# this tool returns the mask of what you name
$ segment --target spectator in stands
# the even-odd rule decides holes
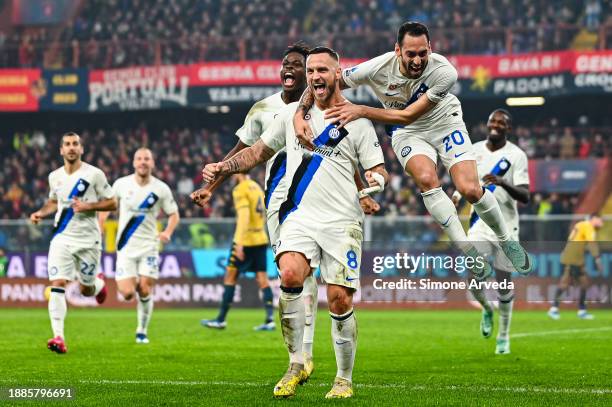
[[[564,133],[560,140],[560,146],[559,159],[569,159],[574,158],[575,154],[575,149],[576,139],[572,133],[571,128],[567,127],[564,129]]]

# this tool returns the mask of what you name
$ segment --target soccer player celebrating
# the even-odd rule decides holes
[[[462,112],[459,100],[449,92],[457,80],[457,72],[444,56],[431,52],[429,33],[426,26],[417,22],[406,22],[399,27],[394,52],[390,52],[343,71],[341,89],[369,85],[383,105],[384,109],[355,105],[345,100],[327,109],[325,118],[337,121],[341,127],[360,117],[395,125],[392,132],[392,146],[405,171],[412,176],[421,190],[425,205],[430,213],[462,251],[474,258],[478,256],[478,251],[468,241],[452,201],[441,189],[436,168],[438,157],[449,171],[457,190],[471,203],[479,216],[494,232],[503,251],[519,273],[526,274],[532,270],[532,261],[520,244],[511,238],[512,234],[505,223],[498,203],[491,192],[479,185],[477,170],[470,139],[462,119]],[[303,98],[294,120],[297,137],[312,149],[312,134],[304,117],[312,103],[312,96],[308,91]],[[486,266],[482,269],[471,270],[483,279],[492,272],[487,262],[475,262]]]
[[[308,48],[298,43],[288,48],[284,53],[280,74],[282,91],[268,97],[254,104],[247,115],[244,125],[237,131],[238,142],[224,159],[228,159],[240,151],[257,142],[263,133],[273,122],[281,110],[290,103],[298,101],[306,87],[305,67]],[[286,167],[286,151],[282,149],[268,160],[266,167],[265,203],[267,220],[267,228],[271,244],[277,241],[279,232],[278,212],[283,201],[287,187],[285,179]],[[304,351],[305,357],[306,371],[309,377],[314,368],[313,357],[313,345],[318,295],[318,288],[315,276],[311,274],[304,283],[304,301],[306,308],[306,325],[304,329]],[[191,196],[196,204],[203,206],[210,200],[212,194],[228,176],[221,176],[214,182],[194,192]],[[365,213],[371,214],[379,210],[379,205],[367,195],[360,198],[360,203]],[[359,190],[365,188],[358,171],[355,175],[355,181]]]
[[[579,308],[577,314],[578,318],[587,320],[594,319],[593,315],[587,312],[586,305],[586,291],[589,285],[589,280],[585,268],[585,249],[588,249],[590,253],[595,259],[595,264],[599,272],[602,272],[602,267],[598,245],[596,241],[596,230],[603,226],[603,220],[599,214],[593,214],[587,219],[575,224],[568,238],[568,241],[561,255],[561,263],[563,266],[563,274],[556,291],[553,303],[548,312],[549,317],[555,320],[560,319],[559,306],[560,298],[563,293],[569,286],[572,281],[576,282],[580,285]]]
[[[116,279],[118,290],[126,300],[130,300],[138,293],[136,343],[149,344],[147,329],[153,313],[153,298],[152,293],[155,282],[159,277],[159,242],[168,243],[179,222],[179,213],[177,205],[167,184],[152,175],[155,166],[153,154],[148,148],[140,148],[135,152],[133,160],[134,173],[116,180],[112,187],[119,201],[119,224],[117,246]],[[168,217],[168,223],[163,231],[157,233],[157,218],[161,209]],[[99,215],[101,225],[107,218],[110,212],[104,212]]]
[[[352,302],[353,294],[358,287],[361,253],[363,212],[360,207],[357,189],[353,177],[359,163],[366,171],[366,178],[370,186],[383,187],[388,177],[384,167],[384,158],[371,121],[363,119],[357,120],[340,129],[334,124],[324,120],[323,111],[342,100],[339,85],[341,72],[337,52],[325,47],[318,47],[310,51],[307,61],[307,84],[315,99],[315,104],[308,113],[308,122],[317,132],[314,152],[306,151],[295,136],[292,121],[298,103],[293,103],[281,112],[279,117],[254,145],[226,161],[207,165],[202,173],[206,181],[212,182],[220,176],[243,171],[269,159],[280,149],[287,148],[287,178],[290,182],[285,198],[279,209],[280,236],[273,246],[281,277],[281,293],[279,308],[283,334],[290,358],[289,369],[274,388],[274,397],[289,397],[295,394],[297,386],[306,380],[302,343],[305,319],[303,293],[305,280],[316,266],[320,266],[322,279],[327,283],[327,294],[332,324],[332,336],[338,369],[333,387],[327,394],[326,398],[344,398],[352,396],[352,373],[356,348],[357,330]]]
[[[256,273],[256,280],[261,290],[266,316],[263,324],[254,328],[259,331],[270,331],[276,329],[273,317],[273,294],[269,284],[267,273],[267,255],[268,237],[265,231],[265,220],[264,193],[259,185],[246,174],[235,174],[234,178],[236,183],[232,193],[236,215],[236,228],[224,279],[224,292],[218,316],[213,320],[201,320],[202,325],[211,328],[223,329],[227,326],[225,320],[234,296],[235,288],[239,272],[251,271]]]
[[[32,223],[37,224],[45,217],[55,212],[55,222],[48,255],[48,273],[51,284],[48,307],[52,330],[54,337],[48,341],[47,345],[50,350],[59,353],[67,353],[67,348],[64,333],[64,323],[67,312],[67,305],[65,297],[65,290],[68,282],[77,279],[80,284],[80,291],[84,296],[96,296],[96,301],[100,304],[105,300],[107,291],[101,274],[96,277],[101,253],[101,236],[95,212],[113,210],[117,208],[117,202],[104,174],[100,169],[81,161],[83,146],[79,135],[70,131],[62,136],[60,152],[65,164],[49,174],[49,199],[41,209],[31,214],[30,219]]]
[[[476,143],[473,147],[478,169],[478,173],[484,187],[493,194],[502,209],[504,221],[511,229],[511,239],[519,241],[519,222],[517,202],[525,203],[529,202],[529,181],[527,156],[519,147],[506,139],[512,127],[512,119],[510,113],[502,109],[496,109],[490,115],[487,122],[488,136],[486,140]],[[502,250],[493,230],[479,218],[478,214],[472,209],[470,220],[470,228],[467,235],[469,241],[478,246],[479,251],[492,255],[494,259],[493,266],[498,282],[511,282],[511,272],[515,269]],[[501,287],[498,291],[499,309],[499,328],[496,344],[495,354],[510,354],[509,333],[514,295],[513,290]],[[487,339],[493,334],[493,308],[487,299],[484,289],[473,286],[470,290],[475,299],[482,305],[481,334]],[[453,200],[457,205],[461,196],[456,192],[453,196]]]

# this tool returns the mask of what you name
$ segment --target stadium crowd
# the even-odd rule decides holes
[[[156,155],[156,175],[170,185],[178,202],[183,217],[233,217],[230,191],[231,183],[227,183],[216,195],[211,205],[203,210],[190,203],[189,195],[201,182],[200,171],[203,163],[217,161],[223,158],[235,143],[234,128],[227,126],[215,130],[206,128],[184,128],[150,129],[144,124],[134,127],[117,130],[93,129],[82,131],[85,149],[83,160],[99,167],[105,172],[110,182],[133,171],[131,163],[133,153],[139,146],[149,146]],[[47,174],[62,164],[58,152],[59,134],[36,130],[29,132],[19,132],[0,138],[0,149],[3,153],[3,159],[0,163],[0,218],[5,219],[23,218],[42,205],[48,194]],[[525,150],[530,158],[544,158],[581,159],[610,156],[612,128],[560,127],[557,119],[551,119],[546,126],[517,126],[514,140]],[[387,169],[391,176],[390,185],[379,200],[382,204],[381,215],[425,215],[426,211],[413,180],[405,176],[391,148],[389,137],[382,136]],[[567,199],[558,196],[540,197],[521,210],[528,213],[570,213],[573,206]],[[472,140],[476,141],[486,138],[486,128],[484,122],[471,127]],[[251,175],[263,186],[263,170],[257,168]],[[448,174],[442,178],[449,194],[453,192]],[[376,129],[380,135],[384,134],[384,129],[380,126]]]
[[[304,1],[257,0],[246,3],[235,0],[94,0],[86,2],[76,15],[55,35],[51,35],[52,28],[32,30],[28,27],[16,27],[12,33],[0,33],[0,66],[38,67],[44,62],[44,52],[52,52],[51,65],[105,68],[159,63],[182,64],[204,61],[277,58],[288,43],[301,39],[313,44],[329,44],[344,56],[354,58],[371,57],[387,51],[394,40],[394,34],[399,24],[406,20],[418,20],[430,25],[434,50],[442,53],[497,54],[508,52],[510,46],[513,52],[524,52],[566,49],[582,27],[596,34],[600,26],[612,23],[609,2],[597,0],[572,1],[564,0],[553,3],[542,0],[439,0],[417,4],[408,0]],[[509,39],[508,28],[512,33]]]

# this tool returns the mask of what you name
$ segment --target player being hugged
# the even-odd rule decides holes
[[[469,243],[452,201],[441,188],[436,166],[439,157],[448,170],[457,189],[473,206],[479,216],[494,232],[503,251],[518,272],[524,275],[532,271],[533,261],[517,241],[513,240],[511,232],[505,223],[498,203],[491,192],[479,186],[478,175],[471,142],[462,117],[461,105],[458,99],[449,92],[457,80],[457,71],[444,56],[432,53],[427,26],[417,22],[406,22],[399,27],[395,50],[343,71],[340,85],[341,89],[354,88],[363,85],[369,86],[383,105],[384,109],[352,104],[346,100],[336,104],[326,111],[325,118],[338,121],[341,127],[358,118],[364,118],[394,125],[391,132],[393,149],[406,173],[412,176],[421,191],[425,206],[434,219],[439,223],[459,249],[474,259],[480,255],[475,247]],[[313,148],[311,132],[304,117],[311,103],[312,96],[307,91],[295,116],[296,133],[303,143]],[[488,262],[477,262],[473,273],[484,279],[492,272]]]
[[[148,148],[140,148],[135,152],[133,160],[134,173],[116,180],[112,187],[119,202],[119,225],[117,243],[116,279],[118,290],[126,300],[130,300],[138,293],[136,343],[149,344],[147,329],[153,313],[153,288],[159,276],[159,244],[169,242],[179,222],[179,211],[170,189],[167,184],[152,175],[155,166],[153,154]],[[162,231],[157,233],[157,218],[161,209],[168,217],[167,227]],[[109,211],[98,215],[102,225],[108,217]]]
[[[499,203],[504,219],[511,232],[511,239],[519,241],[519,219],[517,201],[526,204],[529,200],[528,156],[516,145],[506,139],[512,128],[512,119],[508,110],[496,109],[490,115],[487,122],[488,134],[487,139],[474,144],[474,151],[477,162],[478,174],[484,188],[491,192]],[[508,285],[511,281],[511,274],[514,268],[502,250],[495,234],[491,228],[483,222],[472,208],[468,238],[482,252],[492,256],[496,280],[501,283],[506,282],[498,288],[499,312],[499,328],[496,343],[495,354],[510,354],[510,339],[509,335],[514,293]],[[483,307],[480,326],[482,337],[489,338],[493,333],[493,307],[487,299],[485,291],[480,285],[472,284],[470,290],[473,296]],[[453,196],[453,201],[457,204],[461,198],[457,191]]]
[[[48,308],[54,337],[49,340],[47,345],[50,350],[59,353],[67,353],[67,348],[64,333],[64,323],[67,312],[65,293],[67,283],[76,279],[80,284],[80,291],[85,296],[95,296],[99,305],[105,301],[107,291],[101,274],[97,274],[101,253],[101,236],[96,216],[96,211],[108,211],[117,209],[117,201],[104,173],[96,167],[81,161],[83,147],[80,136],[72,131],[62,135],[60,152],[65,164],[49,174],[48,180],[50,189],[48,201],[41,209],[31,214],[30,219],[36,225],[45,217],[56,212],[48,257],[48,274],[51,285]]]
[[[211,182],[222,176],[247,170],[269,159],[277,151],[286,148],[288,189],[279,211],[280,236],[273,246],[281,277],[281,291],[279,310],[283,334],[289,354],[289,369],[274,388],[274,397],[289,397],[295,394],[297,386],[306,380],[302,347],[305,317],[303,296],[304,282],[315,267],[320,266],[322,279],[327,283],[327,294],[332,324],[332,335],[338,372],[333,386],[326,398],[343,398],[352,396],[352,375],[357,339],[357,330],[352,301],[353,294],[359,286],[359,272],[361,256],[363,213],[353,175],[360,164],[366,171],[366,178],[370,186],[382,188],[388,179],[384,166],[384,158],[372,123],[365,119],[359,119],[342,128],[324,119],[324,110],[343,100],[339,85],[341,74],[338,53],[326,47],[317,47],[310,51],[306,64],[308,87],[314,96],[315,103],[308,113],[308,123],[318,134],[313,152],[308,151],[296,138],[292,122],[298,103],[292,103],[283,110],[279,117],[254,145],[226,161],[207,165],[202,173],[206,181]]]

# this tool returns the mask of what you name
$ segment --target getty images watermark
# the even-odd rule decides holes
[[[476,269],[483,269],[487,260],[484,256],[476,256],[428,255],[424,253],[417,255],[397,252],[393,255],[372,256],[372,271],[377,277],[372,282],[373,288],[377,290],[450,290],[481,289],[514,289],[514,284],[511,280],[495,281],[481,281],[477,279],[442,281],[429,278],[414,278],[430,272],[432,275],[441,274],[433,272],[437,270],[449,275],[453,272],[460,277],[466,276],[468,271]],[[394,277],[408,273],[411,278],[402,278],[386,281],[381,274],[388,274],[391,270]]]

